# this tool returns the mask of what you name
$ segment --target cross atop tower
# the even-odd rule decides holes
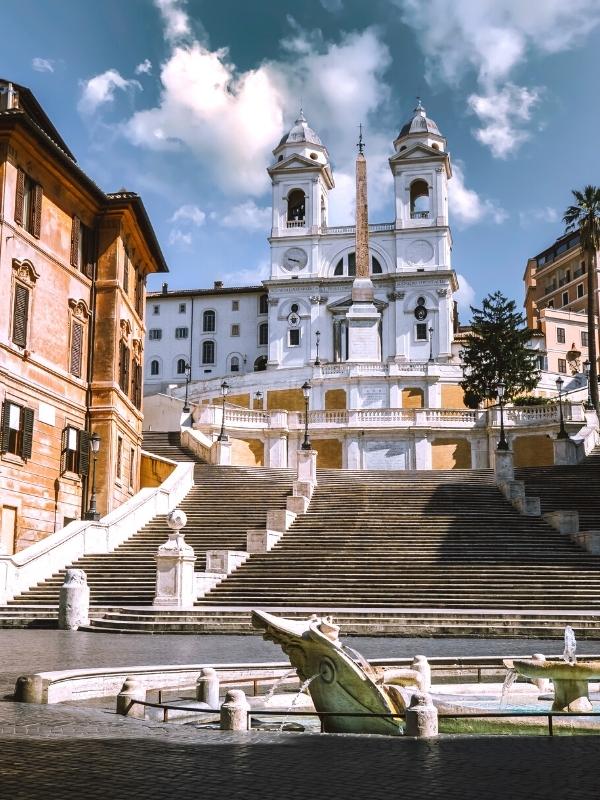
[[[363,155],[365,145],[364,143],[363,136],[362,123],[360,123],[359,126],[359,140],[357,144],[358,150],[359,150],[359,154]]]

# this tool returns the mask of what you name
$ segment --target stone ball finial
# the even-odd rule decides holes
[[[187,516],[183,510],[179,509],[175,509],[168,513],[166,520],[168,528],[173,531],[178,531],[182,529],[187,523]]]
[[[70,568],[65,570],[65,576],[64,585],[87,585],[87,576],[84,570],[76,568]]]

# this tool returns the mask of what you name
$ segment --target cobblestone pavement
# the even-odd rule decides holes
[[[332,798],[379,798],[403,795],[415,800],[486,800],[526,798],[530,800],[596,800],[600,795],[600,740],[596,737],[444,737],[430,742],[371,736],[364,737],[258,732],[234,734],[125,719],[97,709],[56,706],[37,706],[0,701],[0,799],[54,800],[76,792],[85,800],[152,798],[243,798],[325,800]],[[123,636],[45,631],[0,631],[0,684],[11,689],[18,674],[40,670],[121,664],[174,663],[280,660],[282,651],[256,637]],[[427,654],[527,654],[534,650],[555,653],[562,651],[562,643],[500,640],[360,639],[350,642],[368,656]],[[600,642],[584,642],[581,652],[600,653]]]

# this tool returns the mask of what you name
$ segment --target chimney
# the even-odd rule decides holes
[[[168,292],[168,284],[167,282],[163,282],[162,285],[162,294],[167,294]]]
[[[218,281],[214,281],[214,289],[219,289],[223,288],[223,281],[217,280]]]

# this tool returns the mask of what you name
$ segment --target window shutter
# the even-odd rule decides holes
[[[34,426],[34,413],[32,409],[26,408],[22,408],[22,419],[23,433],[21,457],[25,460],[30,459],[32,454],[33,428]]]
[[[42,201],[43,191],[41,185],[35,183],[33,190],[33,207],[32,228],[31,232],[35,238],[40,238],[41,228],[41,223]]]
[[[25,174],[22,169],[18,169],[17,174],[16,193],[15,204],[14,219],[17,224],[23,225],[24,200],[25,186]]]
[[[81,230],[81,223],[79,218],[75,215],[72,218],[71,244],[70,259],[71,266],[83,268],[83,264],[79,265],[79,253]]]
[[[122,389],[125,394],[128,395],[130,388],[130,352],[129,348],[125,346],[124,349],[124,361],[123,384]]]
[[[82,476],[87,476],[89,471],[89,436],[88,432],[84,430],[80,430],[78,433],[78,452],[79,474]]]
[[[94,267],[96,259],[96,235],[94,229],[86,228],[83,242],[82,255],[83,261],[82,270],[88,278],[93,279],[94,275]]]
[[[137,408],[141,410],[142,404],[143,369],[141,364],[136,364],[135,368],[136,374],[136,396],[134,399],[134,403]]]
[[[82,359],[83,329],[83,324],[73,321],[72,326],[71,356],[70,361],[70,373],[77,377],[81,377]]]
[[[7,451],[9,446],[9,426],[8,422],[10,402],[4,401],[2,405],[2,412],[0,426],[0,450],[3,452]]]
[[[69,429],[67,425],[62,431],[61,436],[61,455],[60,470],[61,474],[64,474],[66,470],[67,448],[68,442],[68,433]]]
[[[126,295],[129,291],[129,258],[127,252],[125,251],[124,265],[123,278],[123,289]]]
[[[119,371],[118,380],[120,388],[123,389],[124,385],[124,371],[125,353],[124,355],[125,347],[125,343],[120,339],[119,346]]]
[[[13,311],[13,320],[12,339],[15,344],[20,347],[25,347],[27,339],[28,312],[29,308],[29,289],[16,282],[15,289]]]

